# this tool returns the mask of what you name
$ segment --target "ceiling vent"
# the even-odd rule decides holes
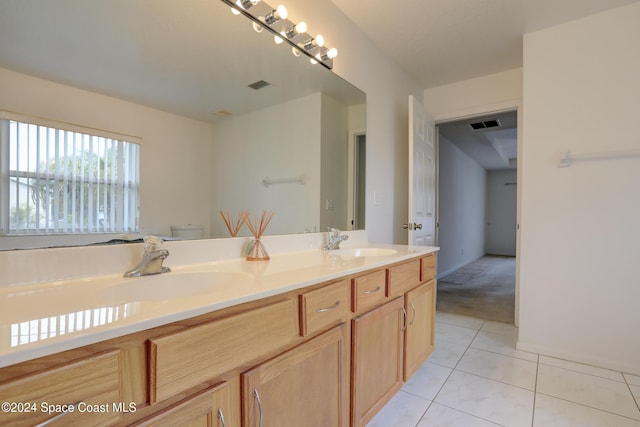
[[[499,121],[496,119],[491,119],[493,120],[488,120],[484,121],[469,123],[470,127],[474,130],[480,130],[499,127],[501,126]]]
[[[270,83],[263,80],[260,80],[248,85],[251,88],[257,90],[261,89],[270,85]]]

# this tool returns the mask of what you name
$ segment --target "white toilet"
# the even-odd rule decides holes
[[[172,237],[179,239],[199,239],[203,238],[203,225],[198,225],[188,224],[186,225],[175,225],[171,226]]]

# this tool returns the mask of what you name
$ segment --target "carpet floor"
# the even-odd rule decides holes
[[[453,313],[467,316],[513,324],[515,313],[515,257],[495,256],[487,255],[469,264],[439,280],[437,286],[437,311]]]

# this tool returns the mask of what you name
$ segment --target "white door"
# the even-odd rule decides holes
[[[409,244],[420,246],[435,246],[435,211],[436,189],[435,136],[435,122],[428,117],[422,105],[411,95],[409,101],[409,203],[408,210],[409,214],[408,223],[404,225],[408,232],[408,240]]]

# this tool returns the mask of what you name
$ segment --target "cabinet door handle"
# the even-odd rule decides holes
[[[222,427],[226,427],[226,425],[223,413],[221,408],[218,408],[218,412],[217,415],[220,420],[221,424]]]
[[[68,410],[65,411],[58,414],[53,417],[46,420],[34,426],[35,427],[44,427],[49,425],[57,421],[66,416],[70,413],[75,411],[76,407],[81,403],[85,403],[83,401],[79,401],[72,404],[68,404],[67,406]]]
[[[263,417],[261,401],[260,396],[257,389],[254,389],[254,397],[256,398],[258,406],[259,412],[259,427],[262,427],[262,423]]]
[[[403,307],[402,306],[403,318],[403,322],[402,331],[405,331],[407,328],[407,313],[405,308]]]
[[[409,326],[412,326],[416,318],[416,311],[415,306],[413,302],[410,303],[410,304],[412,311],[412,318],[409,324]]]
[[[332,306],[325,308],[321,308],[316,310],[317,313],[323,313],[332,310],[336,309],[340,304],[340,300],[337,300]]]
[[[379,291],[380,291],[381,287],[379,286],[378,285],[375,289],[364,291],[363,294],[367,295],[375,293]]]

